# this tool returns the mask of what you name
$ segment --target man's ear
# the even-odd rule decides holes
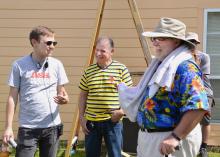
[[[34,46],[38,41],[34,39],[31,39],[31,45]]]
[[[181,43],[181,40],[175,39],[175,43],[178,47]]]

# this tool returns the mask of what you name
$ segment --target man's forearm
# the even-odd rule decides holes
[[[79,107],[79,117],[80,119],[84,117],[85,109],[86,108],[84,104],[80,104],[78,105]]]
[[[86,108],[86,102],[88,93],[84,91],[81,91],[80,93],[78,105],[79,109],[79,117],[80,119],[84,117],[84,115]]]
[[[12,128],[13,119],[15,110],[15,107],[17,103],[18,97],[18,89],[14,87],[10,87],[9,95],[8,98],[6,106],[6,119],[5,128]]]
[[[13,119],[15,110],[15,106],[14,103],[8,102],[6,108],[6,119],[5,128],[12,128]]]
[[[204,115],[207,112],[203,110],[195,110],[193,111],[187,111],[183,116],[180,122],[174,130],[173,132],[181,139],[185,138],[193,129],[201,120]]]

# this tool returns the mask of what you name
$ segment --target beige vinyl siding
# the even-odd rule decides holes
[[[97,11],[99,0],[40,0],[36,1],[30,0],[0,0],[0,88],[0,132],[1,136],[4,127],[5,115],[5,105],[8,94],[7,78],[10,71],[12,61],[22,56],[29,54],[32,49],[29,43],[28,36],[30,29],[37,25],[45,25],[55,30],[58,43],[56,50],[55,48],[54,56],[61,60],[65,67],[70,82],[66,87],[70,97],[70,103],[60,107],[62,119],[65,125],[63,139],[68,139],[76,111],[79,91],[78,86],[80,78],[84,68],[88,61],[88,56],[93,33],[96,22]],[[101,27],[100,35],[109,35],[115,40],[116,49],[114,59],[119,61],[126,65],[131,72],[143,72],[146,67],[146,65],[132,18],[127,0],[106,0],[106,5],[103,16],[103,21]],[[159,18],[167,16],[180,19],[188,25],[188,31],[196,31],[202,37],[203,29],[203,9],[208,7],[212,8],[220,7],[219,2],[210,1],[206,0],[202,1],[198,0],[193,1],[189,0],[180,1],[174,0],[167,0],[165,3],[160,0],[136,0],[140,9],[140,13],[145,30],[152,30],[157,23]],[[15,135],[17,131],[17,110],[13,127]],[[218,130],[211,136],[219,135],[220,131]],[[135,75],[134,80],[138,80]]]
[[[219,146],[220,144],[219,140],[220,142],[220,128],[219,124],[212,124],[211,126],[211,130],[209,142],[207,142],[211,145]]]

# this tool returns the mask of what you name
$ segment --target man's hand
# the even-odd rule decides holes
[[[85,118],[86,117],[80,117],[80,124],[82,128],[82,130],[86,136],[87,135],[89,134],[89,131],[86,125],[87,121]]]
[[[54,101],[58,104],[67,104],[69,100],[67,95],[56,95],[58,96],[54,97]]]
[[[162,155],[168,155],[173,153],[173,151],[174,153],[176,149],[174,148],[177,148],[179,144],[179,141],[171,135],[168,136],[168,137],[161,142],[159,150]]]
[[[111,115],[111,121],[114,122],[118,122],[124,115],[124,113],[122,109],[119,109],[115,110],[110,110],[109,112]]]
[[[14,139],[13,131],[12,128],[6,128],[5,132],[4,130],[3,138],[2,136],[3,142],[4,144],[8,144],[8,142],[10,139],[10,138]]]
[[[58,104],[67,104],[69,102],[69,98],[67,93],[63,85],[58,85],[57,88],[57,96],[54,97],[54,101]]]

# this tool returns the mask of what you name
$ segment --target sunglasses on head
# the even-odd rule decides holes
[[[57,41],[48,41],[44,43],[48,46],[50,46],[52,43],[54,47],[55,46],[57,45]]]

